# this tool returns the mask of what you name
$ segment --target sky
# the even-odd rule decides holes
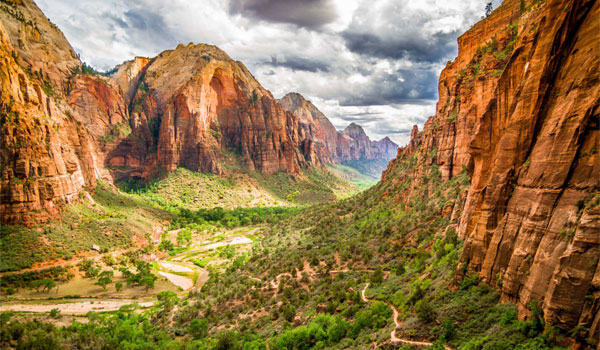
[[[439,73],[449,60],[453,60],[457,53],[457,37],[484,16],[486,0],[186,0],[35,0],[41,9],[63,32],[82,60],[99,70],[107,70],[136,56],[152,57],[164,50],[175,48],[179,43],[204,43],[216,45],[227,52],[233,59],[242,61],[261,84],[279,98],[290,92],[299,92],[318,107],[339,130],[353,122],[362,125],[372,140],[388,136],[402,146],[409,141],[411,127],[416,124],[421,128],[427,118],[435,113]],[[494,9],[501,0],[493,0]]]

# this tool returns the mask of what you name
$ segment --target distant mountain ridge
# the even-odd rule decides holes
[[[397,154],[398,145],[386,137],[378,141],[371,141],[361,126],[354,123],[349,124],[343,131],[338,131],[324,114],[315,106],[300,94],[292,92],[284,96],[279,101],[286,110],[298,116],[300,125],[315,143],[315,152],[323,163],[341,163],[346,161],[369,160],[383,159],[388,161],[394,158]]]

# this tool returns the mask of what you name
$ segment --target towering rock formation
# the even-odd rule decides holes
[[[457,200],[453,210],[448,210],[458,222],[459,233],[465,241],[461,261],[484,280],[498,287],[502,293],[502,301],[516,301],[523,317],[528,304],[534,300],[540,303],[547,322],[568,330],[581,326],[590,330],[590,335],[597,338],[600,334],[600,177],[599,140],[600,90],[598,34],[600,30],[599,2],[592,0],[572,1],[562,0],[532,1],[506,0],[499,8],[459,38],[459,55],[453,62],[449,62],[440,77],[437,113],[427,121],[422,132],[413,129],[411,143],[403,149],[384,174],[383,181],[400,181],[393,176],[404,161],[417,156],[419,169],[431,164],[438,165],[444,179],[448,180],[467,170],[471,178],[471,185],[466,198]],[[422,169],[406,175],[406,178],[423,179]]]
[[[70,202],[77,197],[81,188],[94,185],[97,178],[108,176],[94,138],[85,124],[91,122],[89,128],[99,133],[111,123],[111,119],[116,120],[127,115],[124,104],[108,84],[101,80],[96,81],[76,73],[81,67],[81,63],[61,32],[48,20],[32,1],[28,0],[2,1],[0,15],[0,179],[0,216],[2,222],[32,222],[37,219],[45,219],[48,215],[56,212],[60,203]],[[70,106],[71,99],[85,102],[87,106],[85,115],[78,113],[76,108]],[[79,93],[85,88],[87,94]]]
[[[360,125],[352,123],[342,132],[337,131],[333,125],[322,112],[317,109],[311,102],[306,100],[303,96],[297,93],[289,93],[278,101],[286,110],[298,116],[300,126],[304,129],[306,134],[314,141],[316,153],[323,163],[340,163],[346,161],[383,159],[387,161],[396,157],[398,146],[387,137],[379,141],[371,141]]]
[[[229,58],[226,53],[216,47],[202,44],[179,45],[175,50],[164,51],[152,60],[135,59],[120,66],[112,77],[121,87],[125,96],[130,97],[130,109],[133,131],[129,139],[109,155],[109,164],[121,168],[122,175],[148,177],[155,168],[170,172],[180,165],[195,171],[218,173],[223,171],[218,161],[223,150],[237,153],[248,167],[267,173],[283,170],[290,172],[298,172],[300,168],[310,164],[318,164],[317,158],[312,154],[311,141],[299,126],[297,118],[284,110],[274,97],[258,83],[244,65]]]

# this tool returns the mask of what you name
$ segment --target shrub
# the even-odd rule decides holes
[[[422,321],[427,323],[432,321],[435,319],[436,315],[435,311],[428,298],[424,298],[424,299],[418,301],[415,306],[415,309],[417,313],[418,318]]]
[[[189,324],[187,332],[195,339],[201,339],[205,338],[208,334],[208,321],[205,319],[195,319]]]
[[[50,317],[55,318],[55,319],[60,317],[60,310],[57,308],[53,308],[49,313]]]

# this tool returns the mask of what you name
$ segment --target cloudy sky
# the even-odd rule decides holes
[[[437,81],[440,70],[457,55],[456,38],[482,17],[487,0],[191,0],[35,0],[50,19],[59,26],[84,61],[100,70],[107,70],[135,56],[153,56],[180,43],[205,43],[217,45],[234,59],[243,61],[258,80],[278,98],[291,91],[301,93],[329,117],[339,130],[352,122],[360,123],[372,138],[379,139],[387,135],[401,145],[408,141],[412,125],[417,124],[421,127],[428,116],[434,114],[437,95]],[[495,8],[501,0],[494,0]]]

